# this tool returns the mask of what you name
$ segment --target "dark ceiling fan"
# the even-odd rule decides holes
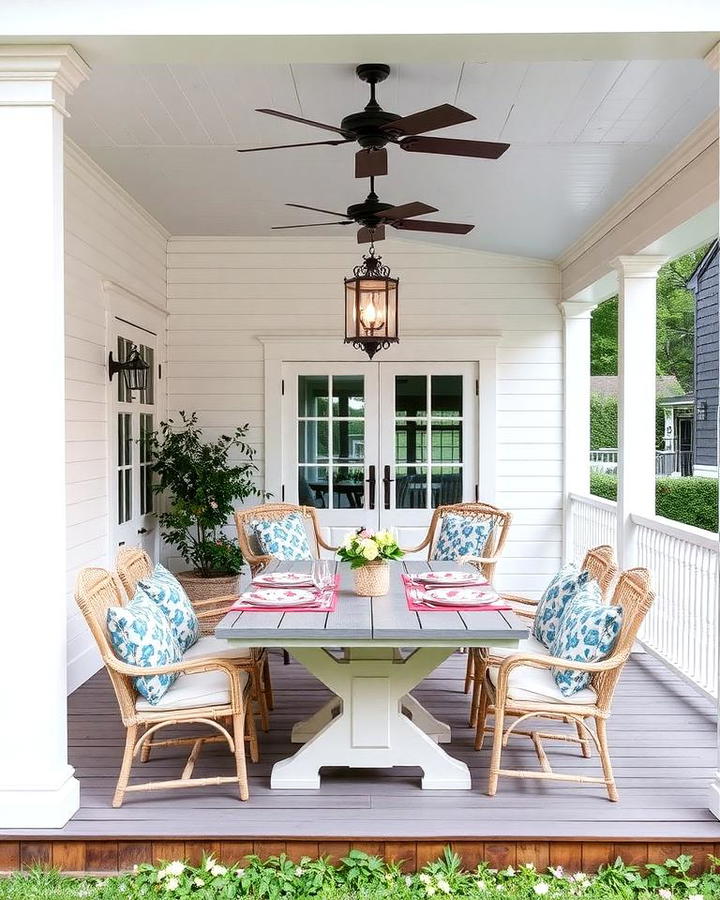
[[[385,239],[385,224],[400,230],[452,234],[468,234],[475,226],[471,224],[452,223],[427,220],[415,220],[415,217],[439,211],[435,208],[418,201],[397,206],[380,202],[374,190],[374,176],[370,176],[370,192],[364,202],[349,206],[346,213],[336,212],[294,203],[285,204],[291,207],[310,210],[340,217],[340,221],[281,226],[274,226],[273,230],[340,225],[360,224],[357,236],[358,243],[371,243]]]
[[[256,111],[305,124],[338,134],[340,139],[267,147],[242,149],[237,152],[250,152],[306,146],[337,145],[358,142],[362,149],[355,154],[355,177],[379,176],[387,174],[387,144],[392,143],[409,152],[462,156],[497,160],[511,145],[504,143],[422,136],[427,132],[475,120],[475,116],[449,104],[444,104],[405,116],[383,110],[375,98],[375,85],[385,80],[391,71],[388,65],[376,63],[357,66],[356,72],[359,78],[370,85],[370,99],[364,110],[344,116],[339,126],[329,125],[271,109],[257,109]]]

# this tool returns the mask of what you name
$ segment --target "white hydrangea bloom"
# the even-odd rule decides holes
[[[215,864],[210,870],[211,875],[218,877],[226,874],[228,869],[224,866],[217,864]]]
[[[534,893],[540,896],[546,895],[550,889],[549,883],[541,881],[534,885]]]
[[[179,879],[175,877],[169,877],[165,883],[165,891],[174,891],[178,888],[179,884]]]
[[[185,871],[185,866],[183,862],[177,860],[172,862],[167,866],[165,871],[169,874],[173,876],[179,876]]]

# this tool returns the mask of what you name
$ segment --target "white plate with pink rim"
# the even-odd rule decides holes
[[[456,588],[446,588],[427,590],[424,595],[423,600],[434,605],[453,606],[466,606],[489,605],[496,602],[499,598],[495,591],[489,590],[485,591],[478,588],[458,587]]]
[[[276,587],[296,587],[311,586],[313,582],[310,574],[294,572],[276,572],[256,575],[252,580],[252,585]]]
[[[422,582],[426,584],[432,584],[452,586],[475,585],[486,585],[489,583],[481,575],[457,570],[452,571],[429,571],[423,572],[416,576],[414,580]]]
[[[240,601],[246,605],[266,607],[285,607],[317,605],[320,601],[320,597],[313,591],[307,590],[281,589],[260,589],[240,594]]]

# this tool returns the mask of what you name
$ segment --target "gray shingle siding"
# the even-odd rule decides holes
[[[702,402],[706,403],[707,417],[703,422],[696,417],[695,428],[695,466],[716,466],[718,462],[717,433],[717,418],[720,357],[720,325],[718,295],[718,245],[716,241],[688,285],[695,295],[696,301],[695,345],[695,387],[696,411]]]

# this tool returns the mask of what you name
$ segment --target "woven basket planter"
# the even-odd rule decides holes
[[[215,626],[224,616],[227,611],[228,604],[227,595],[237,595],[239,591],[239,575],[232,575],[209,577],[201,577],[190,570],[176,574],[178,579],[185,590],[193,606],[199,602],[222,597],[224,602],[218,604],[217,615],[213,617],[204,617],[201,621],[201,628],[202,634],[213,634]],[[215,609],[211,604],[198,608],[197,611],[206,614]]]
[[[390,570],[388,563],[383,560],[376,560],[367,563],[353,571],[354,576],[355,590],[358,595],[365,597],[386,595],[389,591]]]

